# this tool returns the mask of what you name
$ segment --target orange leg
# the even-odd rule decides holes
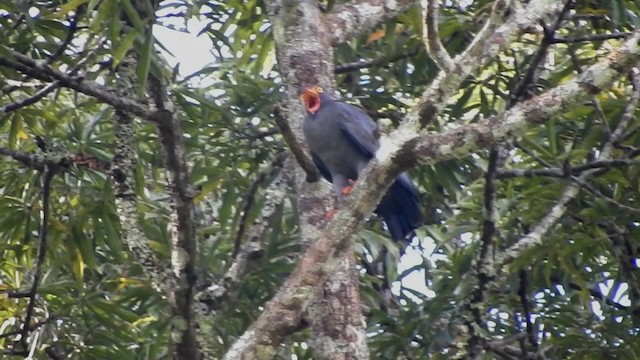
[[[348,178],[348,181],[350,185],[347,186],[342,189],[342,194],[345,196],[349,195],[355,183],[356,182]]]
[[[329,209],[325,214],[325,219],[328,220],[332,220],[335,215],[337,211],[334,209]]]

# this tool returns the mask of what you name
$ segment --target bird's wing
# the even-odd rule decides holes
[[[361,109],[355,106],[346,103],[336,102],[338,113],[338,125],[342,132],[347,138],[357,149],[363,155],[368,158],[372,158],[377,150],[379,146],[377,137],[378,133],[377,124]]]
[[[332,182],[332,177],[330,172],[327,167],[322,161],[315,153],[311,152],[311,156],[314,163],[323,177],[330,182]]]

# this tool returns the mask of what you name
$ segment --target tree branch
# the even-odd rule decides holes
[[[62,55],[72,41],[76,32],[78,29],[77,22],[78,24],[78,19],[81,15],[81,12],[76,12],[69,21],[69,27],[68,25],[67,35],[63,41],[58,47],[55,52],[48,56],[46,63],[50,64]],[[82,11],[81,8],[78,8],[79,11]]]
[[[39,244],[37,254],[36,266],[34,272],[34,277],[32,281],[32,286],[29,292],[29,302],[27,306],[25,319],[21,333],[21,341],[26,345],[28,334],[31,330],[31,319],[33,315],[37,290],[42,276],[42,266],[46,257],[48,226],[49,228],[50,206],[51,182],[58,169],[45,164],[43,172],[42,201],[42,215],[39,238]]]
[[[234,248],[232,253],[232,257],[234,260],[241,248],[242,241],[245,235],[247,218],[255,202],[256,196],[260,186],[265,180],[274,176],[281,171],[286,158],[285,153],[281,152],[276,155],[270,164],[266,168],[259,172],[247,191],[247,197],[243,200],[242,213],[234,239]]]
[[[35,323],[29,326],[29,331],[32,331],[37,329],[49,323],[54,320],[58,319],[59,318],[55,316],[51,316],[43,320]],[[11,331],[4,333],[0,334],[0,339],[9,337],[22,334],[23,330],[24,329],[20,329],[18,330]]]
[[[154,113],[141,104],[126,98],[118,96],[101,85],[90,81],[86,81],[80,77],[75,77],[71,76],[11,49],[4,47],[8,52],[17,59],[17,62],[13,61],[6,57],[0,55],[0,66],[9,67],[29,76],[41,80],[49,82],[59,81],[61,86],[69,88],[93,97],[118,109],[119,110],[129,112],[144,119],[149,120],[153,118]]]
[[[445,72],[440,72],[437,77],[424,93],[415,109],[407,115],[405,128],[410,129],[418,122],[421,129],[437,119],[438,114],[446,105],[449,99],[459,87],[465,79],[477,69],[492,60],[495,56],[512,42],[534,22],[551,15],[558,1],[548,0],[532,2],[524,9],[516,9],[505,24],[500,26],[504,21],[504,16],[510,4],[510,0],[496,0],[493,5],[492,11],[488,20],[465,51],[461,54],[455,57],[454,62],[456,66],[455,71]]]
[[[349,72],[366,68],[374,67],[385,64],[391,63],[408,58],[416,56],[420,51],[419,47],[411,50],[405,51],[392,56],[382,56],[382,57],[365,60],[355,62],[336,65],[334,70],[335,74],[341,74]]]
[[[477,329],[483,329],[486,322],[482,317],[485,311],[483,304],[487,288],[494,280],[497,274],[495,263],[495,250],[493,237],[496,232],[494,201],[495,201],[495,178],[500,166],[505,144],[498,144],[491,148],[489,157],[488,168],[485,174],[483,221],[480,249],[477,261],[477,274],[478,282],[473,288],[471,295],[464,303],[464,310],[473,316],[470,321],[465,315],[465,320],[467,324],[469,337],[467,349],[471,356],[477,356],[481,346],[482,340],[479,335]],[[526,72],[511,91],[509,100],[506,109],[510,109],[519,102],[531,98],[534,94],[533,88],[538,81],[541,65],[545,60],[550,46],[557,30],[560,26],[566,13],[571,9],[572,1],[567,1],[555,20],[551,29],[545,28],[545,34],[540,45],[531,59]],[[530,330],[529,322],[526,330]]]
[[[444,47],[440,39],[438,27],[438,4],[439,0],[423,0],[422,3],[423,16],[425,25],[424,32],[423,41],[428,52],[433,61],[445,72],[450,72],[455,70],[455,64],[447,51]]]
[[[324,17],[320,12],[317,2],[310,0],[297,1],[281,0],[268,3],[267,7],[274,31],[278,60],[287,94],[286,105],[288,125],[292,128],[291,133],[299,144],[304,144],[302,126],[305,112],[298,95],[303,88],[310,85],[321,85],[328,91],[334,88],[333,47],[329,46],[335,29],[323,21]],[[295,306],[292,311],[273,320],[286,322],[281,330],[260,334],[262,338],[258,347],[250,345],[249,352],[239,356],[245,358],[269,358],[278,352],[279,345],[290,332],[300,329],[302,313],[311,297],[317,300],[307,308],[309,313],[319,313],[323,316],[310,318],[313,338],[328,338],[321,344],[310,342],[317,359],[333,359],[352,358],[357,354],[357,358],[367,358],[366,333],[358,297],[358,282],[354,272],[351,249],[348,245],[340,255],[340,259],[330,271],[333,276],[323,279],[323,289],[340,289],[339,299],[343,301],[333,307],[324,295],[329,293],[316,292],[316,287],[303,287],[297,290],[304,292],[305,302]],[[334,205],[334,198],[325,182],[306,182],[302,172],[296,168],[293,188],[297,194],[294,205],[299,211],[300,238],[305,245],[311,244],[325,229],[327,208]],[[332,322],[338,325],[329,330],[322,325]],[[308,178],[310,168],[303,163]],[[336,345],[332,349],[324,345]],[[226,356],[232,356],[233,350]]]
[[[598,300],[603,301],[608,305],[613,307],[619,310],[628,311],[629,307],[621,304],[610,299],[606,296],[600,291],[596,289],[592,288],[586,288],[590,296]],[[577,283],[571,282],[567,282],[563,281],[560,277],[556,276],[551,276],[550,281],[556,284],[564,286],[566,285],[568,288],[582,293],[585,289]]]
[[[472,124],[455,126],[438,134],[418,134],[402,128],[390,137],[381,139],[382,146],[376,157],[382,164],[392,160],[402,162],[402,168],[418,161],[419,157],[423,157],[421,162],[432,163],[434,158],[443,159],[452,159],[468,153],[469,149],[478,146],[485,148],[499,139],[518,136],[524,125],[540,125],[554,115],[570,109],[577,102],[582,101],[599,92],[635,64],[640,55],[640,47],[638,43],[640,31],[636,30],[631,38],[607,59],[594,65],[575,79],[548,91],[503,113]],[[602,157],[598,160],[604,160],[608,157]]]
[[[283,112],[283,110],[280,106],[276,106],[273,111],[274,119],[288,147],[293,154],[298,163],[306,173],[306,182],[314,182],[320,179],[318,170],[307,153],[303,144],[297,139],[290,126],[286,116]]]
[[[11,112],[15,111],[19,109],[33,104],[37,102],[43,98],[50,93],[59,88],[59,82],[54,82],[49,84],[31,96],[21,100],[17,102],[6,105],[0,109],[0,116],[3,116]]]
[[[265,200],[261,214],[254,222],[247,238],[241,247],[239,252],[231,265],[223,277],[216,283],[209,286],[203,291],[196,295],[196,300],[207,305],[208,311],[213,311],[218,309],[222,304],[224,299],[229,298],[231,292],[240,282],[249,271],[252,264],[261,259],[264,253],[264,243],[271,219],[276,212],[286,196],[287,180],[288,174],[280,167],[270,167],[270,174],[264,177],[274,176],[277,171],[279,173],[266,190],[264,196]]]
[[[331,29],[332,32],[329,39],[329,43],[334,46],[351,38],[357,34],[369,31],[383,21],[399,15],[413,5],[417,4],[417,0],[361,0],[351,3],[345,3],[338,6],[330,13],[326,14],[323,19],[326,29]]]
[[[582,182],[599,170],[593,169],[584,172],[565,188],[560,198],[550,210],[549,214],[542,219],[534,229],[506,250],[501,261],[501,267],[512,261],[525,251],[541,243],[542,237],[562,216],[566,210],[566,204],[578,194]],[[625,64],[632,65],[636,63],[638,59],[631,56],[640,54],[640,30],[636,30],[617,53],[618,58],[614,57],[593,66],[579,78],[587,76],[595,81],[578,83],[586,90],[591,89],[601,89],[601,85],[596,85],[598,76],[606,72],[611,72],[604,77],[615,74],[620,75],[620,70],[625,70]],[[623,116],[617,127],[600,153],[597,160],[607,160],[615,148],[614,144],[624,132],[631,118]],[[638,102],[638,96],[634,94],[627,108],[635,109]],[[637,76],[638,69],[631,70],[632,76]]]
[[[9,156],[15,160],[18,161],[29,168],[41,171],[43,171],[46,163],[45,156],[38,154],[33,154],[21,151],[3,147],[0,147],[0,154],[3,155]]]
[[[194,300],[196,280],[195,262],[197,249],[195,219],[195,207],[193,202],[194,192],[191,181],[183,132],[178,118],[171,112],[175,107],[168,97],[166,90],[159,79],[152,75],[149,79],[149,92],[157,110],[157,116],[153,119],[157,126],[162,147],[172,202],[171,226],[172,240],[171,263],[176,286],[174,290],[175,300],[173,307],[172,335],[176,342],[173,347],[173,351],[175,359],[200,359],[200,347],[196,338],[197,322],[194,311]]]
[[[525,320],[527,337],[532,348],[537,352],[539,347],[534,330],[532,322],[531,311],[532,313],[531,304],[529,298],[529,276],[526,270],[519,270],[519,283],[518,294],[522,308],[522,315]]]
[[[640,160],[626,159],[609,159],[605,160],[600,160],[574,166],[568,166],[563,168],[529,169],[499,169],[495,177],[498,179],[508,179],[516,177],[524,177],[528,178],[537,177],[545,177],[566,178],[572,175],[578,175],[587,170],[598,169],[602,171],[606,171],[625,166],[635,166],[640,165]]]
[[[622,33],[600,34],[594,34],[588,35],[572,38],[556,38],[552,41],[555,43],[573,43],[584,42],[603,41],[613,39],[622,39],[627,37],[632,33],[628,32],[620,32]]]
[[[486,286],[492,281],[496,274],[494,263],[494,251],[493,236],[496,231],[494,202],[495,198],[495,191],[494,176],[498,166],[499,150],[494,146],[490,152],[488,166],[485,176],[484,194],[483,221],[482,233],[480,247],[476,266],[476,272],[478,279],[478,283],[471,295],[469,309],[473,316],[475,326],[468,325],[472,342],[476,342],[472,347],[477,344],[477,335],[474,330],[476,326],[480,329],[484,327],[485,322],[482,316],[483,312],[479,305],[484,302],[484,294],[486,290]]]
[[[37,102],[49,94],[62,86],[60,81],[55,81],[47,85],[31,96],[14,103],[6,105],[0,109],[0,116],[3,116],[11,112],[15,111],[19,109],[33,104]],[[75,64],[69,71],[66,75],[69,76],[73,76],[86,64],[89,59],[95,55],[96,50],[92,50],[82,59]]]
[[[149,278],[151,285],[155,290],[164,295],[171,301],[174,287],[171,278],[167,274],[167,268],[160,263],[149,246],[148,241],[139,223],[138,202],[135,189],[136,147],[135,141],[136,131],[134,117],[130,114],[116,108],[114,120],[115,146],[115,152],[110,171],[114,187],[116,211],[120,222],[123,242],[135,260],[145,271]],[[134,54],[130,53],[126,55],[117,68],[116,87],[116,93],[123,98],[136,98],[137,94],[135,67],[136,61]]]

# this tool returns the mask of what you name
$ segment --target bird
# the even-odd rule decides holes
[[[359,107],[339,101],[330,95],[320,86],[310,86],[304,88],[300,97],[305,109],[305,115],[303,125],[303,133],[313,161],[322,176],[332,184],[335,194],[339,201],[343,201],[361,172],[373,157],[379,147],[379,133],[377,124]],[[409,241],[415,234],[414,230],[421,225],[422,217],[419,205],[419,193],[406,173],[402,173],[394,181],[374,211],[378,215],[383,218],[391,238],[395,241]]]

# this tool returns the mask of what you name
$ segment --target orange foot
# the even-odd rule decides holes
[[[332,210],[328,210],[325,214],[325,219],[328,220],[332,220],[336,213],[336,210],[334,209],[330,209]]]
[[[342,192],[343,196],[348,196],[351,191],[355,183],[356,182],[348,178],[349,185],[343,188],[341,192]]]

